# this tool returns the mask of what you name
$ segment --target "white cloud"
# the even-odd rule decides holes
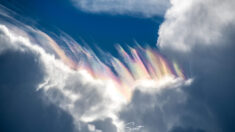
[[[234,23],[235,19],[235,15],[234,11],[235,1],[231,0],[225,0],[221,1],[217,0],[171,0],[172,7],[166,12],[165,19],[164,23],[160,26],[158,44],[162,49],[170,49],[187,52],[194,48],[198,45],[211,46],[209,45],[219,44],[218,42],[222,39],[224,35],[223,33],[225,28],[230,24]]]
[[[76,71],[71,69],[60,60],[51,53],[46,52],[40,45],[47,43],[49,45],[53,40],[48,40],[48,36],[44,33],[38,30],[31,28],[26,27],[21,29],[16,26],[10,25],[0,25],[1,38],[7,40],[9,44],[16,47],[15,50],[18,50],[22,52],[29,50],[33,52],[39,56],[40,64],[42,64],[44,72],[44,82],[40,84],[38,90],[44,90],[45,96],[48,100],[67,112],[73,117],[74,123],[78,130],[82,129],[84,123],[87,124],[88,129],[96,131],[100,131],[98,128],[97,130],[91,125],[93,124],[88,125],[91,122],[108,118],[112,120],[113,125],[115,125],[118,131],[121,132],[126,131],[125,122],[119,118],[119,112],[122,111],[123,107],[128,104],[126,101],[123,101],[123,97],[115,93],[116,88],[112,84],[107,81],[103,81],[92,77],[87,72],[83,71]],[[173,88],[178,88],[186,84],[185,83],[184,80],[179,80],[175,78],[168,78],[167,80],[163,81],[162,85],[152,86],[136,85],[136,89],[138,89],[144,93],[156,94],[164,89]],[[36,41],[39,43],[35,43],[37,38],[32,37],[25,29],[29,30],[36,35],[32,35],[39,37],[41,41]],[[9,48],[6,48],[1,51],[6,52],[13,49]],[[1,43],[1,47],[5,45]],[[151,91],[145,89],[149,89],[150,87]]]
[[[18,50],[21,52],[25,52],[29,50],[38,56],[44,72],[44,82],[39,85],[38,90],[42,90],[49,102],[53,103],[68,113],[73,117],[76,128],[81,131],[85,125],[89,131],[102,131],[90,122],[92,122],[100,120],[111,119],[112,124],[116,127],[118,132],[122,132],[127,131],[126,128],[135,130],[148,127],[142,126],[142,124],[138,124],[137,126],[129,126],[128,122],[127,122],[119,117],[119,113],[131,102],[126,102],[124,98],[115,92],[116,89],[111,82],[93,78],[88,72],[79,70],[73,70],[51,52],[50,47],[54,43],[53,39],[46,34],[38,30],[19,22],[13,18],[10,18],[17,23],[16,25],[5,22],[0,25],[0,36],[1,42],[7,42],[5,43],[0,43],[1,47],[0,52],[6,52],[10,50]],[[151,86],[148,82],[137,84],[133,91],[134,92],[138,90],[142,93],[154,98],[158,94],[159,94],[166,89],[173,89],[174,91],[182,86],[188,85],[191,81],[187,81],[177,78],[171,77],[164,80],[157,86],[154,82]],[[152,102],[148,102],[150,109],[156,103],[153,99]],[[136,109],[142,109],[142,106],[138,105]],[[9,14],[5,13],[4,13],[7,18]],[[67,42],[71,41],[68,38]],[[131,113],[134,111],[128,111]]]
[[[145,17],[149,17],[159,15],[163,15],[168,7],[169,5],[169,1],[167,0],[72,0],[75,5],[76,6],[80,9],[87,12],[95,13],[99,13],[118,14],[136,15],[140,15]]]
[[[186,90],[178,89],[184,85],[190,83],[190,81],[186,82],[179,80],[170,79],[160,87],[152,87],[151,82],[142,83],[136,89],[133,99],[129,104],[122,103],[118,96],[114,96],[108,92],[112,87],[106,83],[95,79],[85,72],[72,70],[61,61],[48,51],[50,41],[47,40],[46,34],[34,29],[27,27],[3,23],[0,27],[0,38],[2,43],[0,43],[0,53],[10,50],[19,50],[23,52],[30,50],[39,56],[45,72],[45,81],[40,86],[41,90],[44,90],[47,101],[52,102],[62,109],[67,112],[73,117],[75,126],[80,130],[85,123],[89,131],[101,131],[91,121],[102,120],[106,118],[112,119],[112,123],[117,127],[119,131],[125,131],[138,129],[145,131],[169,131],[174,129],[174,127],[182,127],[182,131],[185,129],[191,131],[195,130],[218,131],[226,130],[221,122],[227,124],[223,122],[234,118],[227,115],[233,115],[234,111],[233,104],[227,103],[234,98],[234,92],[228,88],[235,85],[228,86],[228,83],[234,82],[234,47],[225,49],[229,55],[224,54],[221,58],[214,55],[221,56],[226,51],[214,50],[209,50],[217,53],[208,52],[197,48],[204,48],[216,45],[226,45],[226,37],[230,28],[235,29],[234,20],[234,12],[233,10],[235,2],[231,0],[220,1],[218,0],[171,0],[172,6],[167,12],[166,20],[161,27],[159,33],[160,37],[158,43],[161,49],[169,49],[178,51],[176,57],[180,51],[188,52],[187,56],[193,57],[192,69],[198,76],[201,80],[195,83],[198,84]],[[136,11],[124,8],[120,13],[119,8],[115,7],[115,11],[111,11],[114,7],[105,10],[109,12],[122,14],[129,13],[141,13],[147,16],[153,15],[152,13],[146,12],[141,8]],[[37,37],[35,38],[26,33],[27,31],[34,32]],[[9,13],[3,13],[7,18]],[[104,12],[97,9],[95,12]],[[234,40],[230,44],[234,45]],[[130,124],[130,122],[134,122],[134,125]],[[221,107],[225,109],[221,111]],[[222,102],[222,105],[217,103]]]
[[[1,47],[5,44],[14,46],[18,47],[14,50],[18,50],[24,52],[27,50],[33,51],[34,53],[39,55],[42,66],[43,64],[45,75],[45,81],[39,85],[39,89],[43,89],[47,98],[53,103],[57,105],[64,110],[71,114],[77,124],[75,125],[79,130],[79,122],[90,122],[99,119],[101,120],[108,117],[113,119],[113,123],[121,128],[122,122],[121,123],[115,113],[121,108],[122,102],[117,102],[116,100],[112,100],[109,95],[107,97],[106,94],[107,88],[113,88],[111,87],[107,87],[104,83],[94,79],[90,78],[88,74],[80,71],[74,71],[67,66],[53,55],[46,52],[43,48],[38,45],[31,42],[32,38],[27,33],[22,30],[19,32],[13,29],[21,30],[13,26],[0,25],[0,30],[2,34],[4,40],[8,40],[8,43],[1,43]],[[13,49],[9,48],[5,48],[0,52],[6,52]],[[35,33],[39,35],[43,33],[34,29]],[[44,39],[43,42],[51,43],[41,36],[41,39]],[[26,34],[23,37],[21,33]]]
[[[234,99],[234,68],[235,64],[233,60],[235,55],[234,53],[235,15],[234,10],[235,4],[235,0],[171,0],[172,6],[167,12],[165,16],[165,20],[161,26],[159,32],[158,44],[160,47],[161,51],[165,51],[164,53],[171,56],[185,64],[184,67],[189,67],[187,72],[195,77],[195,82],[188,89],[187,94],[189,98],[183,111],[185,113],[180,113],[180,117],[177,124],[172,124],[176,127],[171,130],[174,131],[191,131],[195,130],[202,131],[228,131],[233,129],[233,126],[228,125],[231,120],[235,120],[233,115],[234,111],[233,102],[229,101]],[[221,103],[218,103],[218,99]]]

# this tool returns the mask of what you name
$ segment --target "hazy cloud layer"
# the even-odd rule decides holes
[[[79,9],[87,12],[96,13],[118,14],[131,15],[137,15],[145,17],[150,17],[158,15],[163,16],[166,10],[169,6],[169,1],[167,0],[72,0],[72,1]]]

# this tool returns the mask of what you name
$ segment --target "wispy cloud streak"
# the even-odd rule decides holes
[[[53,41],[51,39],[50,44],[62,61],[76,71],[83,71],[89,74],[93,78],[104,81],[110,82],[120,93],[126,100],[131,100],[132,95],[134,88],[140,85],[144,85],[157,86],[161,83],[162,80],[171,78],[172,79],[180,79],[184,80],[186,79],[181,68],[174,61],[173,63],[169,61],[160,54],[157,50],[150,48],[145,48],[138,46],[135,48],[129,47],[129,53],[123,49],[120,45],[117,46],[117,50],[120,55],[120,59],[107,55],[106,60],[108,60],[109,64],[105,64],[92,50],[82,47],[77,43],[73,40],[68,41],[64,41],[67,47],[62,48]]]
[[[80,9],[87,12],[94,13],[99,13],[116,14],[135,15],[137,15],[145,17],[160,16],[164,15],[164,14],[166,10],[169,6],[169,0],[72,0],[73,3]]]

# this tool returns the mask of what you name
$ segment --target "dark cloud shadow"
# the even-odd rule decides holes
[[[3,132],[66,132],[70,132],[74,131],[72,118],[66,113],[55,106],[47,103],[42,100],[42,92],[36,90],[37,85],[42,81],[44,75],[38,56],[26,50],[26,52],[10,51],[6,51],[0,54],[0,117],[0,131]]]
[[[235,96],[235,69],[234,71],[235,63],[234,59],[235,55],[234,49],[235,50],[234,40],[235,30],[235,24],[227,24],[221,32],[222,36],[218,40],[217,42],[210,45],[205,44],[201,42],[196,42],[201,44],[195,44],[190,53],[181,53],[171,50],[165,50],[164,52],[182,64],[184,67],[186,75],[194,78],[193,84],[189,87],[183,89],[188,97],[187,101],[184,106],[184,114],[181,114],[179,126],[176,125],[172,130],[173,132],[195,130],[204,131],[228,132],[232,132],[235,130],[235,126],[233,125],[235,121],[235,102],[234,104]]]

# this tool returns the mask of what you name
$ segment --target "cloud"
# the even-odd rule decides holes
[[[180,109],[187,99],[187,95],[182,91],[179,89],[169,89],[161,92],[153,95],[154,96],[150,96],[147,94],[143,93],[140,91],[136,91],[134,95],[133,99],[130,104],[127,105],[121,113],[120,115],[121,119],[125,120],[126,122],[130,122],[134,121],[134,123],[138,126],[142,126],[140,129],[141,132],[150,132],[157,131],[166,132],[170,130],[172,126],[173,126],[178,123],[181,114],[177,114],[181,111]]]
[[[119,117],[119,113],[124,109],[126,105],[130,103],[128,98],[119,93],[119,89],[112,80],[112,75],[108,80],[102,75],[96,74],[97,71],[89,72],[84,69],[80,69],[74,70],[65,68],[64,66],[60,67],[57,66],[57,62],[53,64],[46,64],[52,67],[46,67],[47,76],[45,79],[45,82],[40,85],[40,89],[43,89],[47,98],[55,104],[56,104],[64,110],[71,114],[74,119],[77,129],[81,131],[90,130],[95,131],[97,128],[97,131],[101,130],[105,131],[116,131],[120,132],[127,131],[125,125],[129,123]],[[157,80],[158,83],[154,83],[149,85],[142,85],[143,83],[137,84],[129,94],[132,95],[135,90],[139,90],[143,93],[153,96],[166,89],[177,89],[183,86],[190,84],[190,80],[187,81],[182,78],[176,78],[171,76],[162,80]],[[91,54],[89,58],[89,62],[96,65],[90,65],[90,67],[99,67],[100,63],[99,64],[96,57],[95,60],[97,61],[92,62],[92,51],[85,54]],[[108,127],[107,124],[112,124],[114,127]],[[90,74],[95,74],[98,78],[96,78]],[[118,73],[122,70],[119,66]],[[135,126],[135,129],[139,127],[140,126]],[[108,123],[104,120],[108,119]],[[70,43],[75,41],[69,41]],[[60,53],[63,51],[57,51]],[[94,69],[89,69],[91,71]],[[106,125],[102,124],[105,123]]]
[[[18,70],[18,72],[25,72],[25,70],[29,72],[29,77],[27,77],[38,81],[32,82],[33,86],[28,87],[37,88],[35,91],[40,92],[44,95],[44,101],[51,103],[66,112],[72,117],[74,125],[77,131],[118,131],[118,132],[141,129],[144,122],[137,122],[141,124],[130,123],[136,121],[134,117],[133,120],[127,120],[118,116],[127,105],[132,103],[129,98],[125,98],[123,94],[118,90],[115,84],[112,80],[106,80],[102,78],[102,75],[94,74],[100,78],[93,77],[91,72],[89,72],[85,69],[76,69],[76,65],[62,48],[60,48],[56,41],[45,33],[37,29],[17,21],[8,14],[3,17],[11,20],[11,23],[2,18],[1,21],[5,21],[0,26],[1,51],[0,56],[2,56],[13,51],[22,54],[30,53],[34,56],[29,60],[38,68],[35,72],[39,72],[40,76],[38,80],[33,78],[33,73],[27,68]],[[156,80],[162,83],[159,85],[154,84],[149,86],[148,82],[142,83],[143,80],[139,79],[130,94],[131,95],[137,91],[152,98],[159,94],[163,91],[168,90],[177,91],[180,87],[188,85],[188,81],[185,80],[178,68],[175,74],[180,74],[174,76],[167,67],[167,63],[163,58],[154,56],[153,52],[147,52],[154,58],[159,60],[158,64],[164,71],[164,73],[158,75],[169,75],[163,80]],[[89,66],[103,66],[104,64],[100,62],[97,56],[93,56],[94,60],[92,58],[93,53],[89,49],[77,48],[85,55],[90,56],[90,59],[93,65]],[[135,65],[136,68],[140,68],[141,61],[138,58],[136,50],[132,49],[135,60],[129,58],[131,63],[127,65]],[[68,37],[66,37],[61,39],[61,41],[69,43],[78,45],[75,41]],[[117,59],[111,58],[115,62],[120,71],[126,68],[121,69],[121,64]],[[140,75],[134,67],[131,75],[136,78]],[[24,81],[29,81],[27,80],[20,80],[24,78],[19,77],[16,79],[17,83],[26,84]],[[151,130],[149,124],[144,124],[147,130]],[[12,76],[9,71],[5,71],[8,76]],[[142,109],[140,105],[136,105],[137,109]],[[27,58],[27,55],[23,55],[22,58]],[[132,114],[132,110],[127,112]],[[138,70],[139,71],[143,71],[143,68]],[[155,72],[153,68],[151,72]],[[25,75],[19,74],[19,76],[23,76]],[[72,52],[76,53],[77,51]]]
[[[6,58],[13,54],[19,59],[15,65],[19,64],[20,68],[16,72],[25,71],[26,64],[33,68],[24,73],[25,78],[21,78],[22,74],[16,74],[17,81],[13,81],[12,76],[9,71],[14,71],[14,67],[3,71],[8,75],[5,79],[2,77],[1,85],[10,85],[7,79],[18,85],[10,87],[13,88],[32,79],[32,84],[27,84],[28,88],[35,87],[40,83],[38,91],[43,93],[45,102],[51,102],[56,106],[60,108],[72,117],[74,125],[78,131],[139,131],[147,132],[156,131],[170,132],[185,131],[220,131],[235,131],[233,123],[235,118],[234,113],[235,109],[233,100],[235,100],[234,67],[235,66],[234,59],[235,54],[234,49],[234,44],[235,26],[233,23],[234,17],[232,8],[235,2],[227,0],[222,2],[206,0],[202,1],[180,1],[172,0],[172,6],[167,12],[166,19],[160,29],[158,44],[161,48],[161,52],[182,63],[184,67],[186,75],[194,76],[195,80],[191,85],[185,85],[185,81],[172,79],[160,87],[156,87],[148,86],[149,82],[141,85],[135,88],[132,99],[129,103],[125,103],[117,96],[118,99],[112,98],[114,92],[108,92],[109,90],[114,91],[107,83],[92,77],[87,71],[76,71],[70,67],[74,67],[66,53],[56,47],[54,40],[46,34],[38,30],[20,23],[11,23],[5,22],[0,26],[1,40],[1,51],[0,56]],[[74,43],[71,39],[63,38],[70,43]],[[6,67],[13,66],[9,63]],[[8,63],[0,63],[3,66]],[[34,76],[35,70],[38,76]],[[6,17],[10,13],[5,13]],[[17,92],[13,96],[18,96]],[[59,115],[53,115],[54,118]],[[22,60],[26,58],[26,62]],[[21,55],[16,54],[15,51]]]
[[[74,123],[78,130],[85,131],[113,130],[114,131],[134,131],[138,128],[142,131],[180,131],[233,131],[234,127],[231,122],[235,120],[234,113],[235,109],[233,103],[235,91],[233,90],[234,86],[234,45],[234,23],[233,25],[234,16],[231,10],[234,2],[225,0],[222,4],[218,1],[184,1],[184,3],[172,0],[172,7],[167,11],[166,20],[161,27],[159,33],[160,37],[158,43],[162,51],[166,54],[184,64],[184,68],[187,75],[192,75],[195,79],[191,86],[180,85],[180,81],[161,90],[157,90],[153,93],[150,89],[146,90],[146,85],[141,85],[134,90],[132,100],[126,104],[122,102],[120,96],[113,96],[109,90],[114,91],[110,85],[91,76],[87,72],[72,70],[64,63],[67,59],[61,51],[57,52],[62,55],[65,61],[48,56],[42,59],[45,67],[46,75],[44,85],[41,86],[49,100],[70,114],[74,118]],[[105,125],[112,124],[110,128]],[[116,97],[119,99],[111,98]]]
[[[234,44],[235,26],[234,22],[235,16],[233,9],[235,2],[231,0],[220,1],[218,0],[193,0],[185,1],[171,0],[172,6],[167,12],[166,14],[164,23],[160,26],[158,44],[160,47],[162,52],[174,58],[184,64],[185,73],[188,75],[193,76],[194,80],[193,84],[186,89],[182,89],[187,97],[188,97],[183,106],[183,113],[179,112],[178,124],[177,122],[170,131],[176,132],[181,131],[234,131],[235,127],[231,124],[235,119],[234,113],[235,109],[233,100],[235,99],[234,80],[234,68],[235,64],[234,59],[235,56],[234,51],[235,47]]]
[[[72,1],[75,5],[75,6],[84,11],[94,13],[98,13],[117,14],[136,15],[147,17],[157,16],[162,15],[164,14],[169,5],[169,1],[167,0],[94,0],[96,1],[90,0],[72,0]]]
[[[50,131],[65,132],[63,131],[74,132],[73,120],[71,116],[67,113],[57,107],[57,106],[43,102],[42,99],[42,92],[36,92],[35,90],[38,84],[42,82],[44,74],[38,59],[38,56],[30,51],[23,52],[17,51],[8,50],[0,54],[0,74],[1,72],[0,81],[0,92],[1,100],[0,107],[1,105],[0,116],[0,123],[2,124],[0,127],[0,131],[16,131],[20,132],[31,131],[37,132],[46,131]],[[5,44],[10,44],[9,42]],[[2,46],[2,40],[1,43]]]
[[[35,65],[38,69],[34,72],[40,72],[40,79],[29,78],[34,76],[32,71],[28,71],[28,69],[24,69],[20,68],[17,72],[29,72],[29,77],[27,78],[24,74],[20,73],[15,79],[11,79],[15,75],[11,75],[12,71],[8,71],[8,67],[4,73],[6,74],[5,78],[1,78],[1,85],[6,85],[3,83],[10,83],[22,85],[28,85],[27,81],[40,81],[38,82],[32,82],[33,86],[29,85],[28,88],[32,88],[31,90],[42,92],[47,103],[51,103],[64,110],[73,117],[76,129],[80,131],[84,130],[89,126],[89,122],[94,121],[98,119],[101,120],[105,117],[112,117],[112,123],[114,122],[113,120],[117,118],[113,112],[117,110],[119,104],[118,104],[107,99],[103,94],[104,89],[105,91],[105,86],[98,81],[89,80],[89,75],[86,73],[78,72],[74,71],[67,66],[60,60],[53,55],[46,52],[43,48],[39,46],[41,44],[32,43],[36,40],[25,30],[29,30],[33,33],[38,37],[40,36],[41,42],[50,44],[51,40],[47,40],[48,38],[40,31],[25,27],[25,28],[20,29],[15,26],[11,25],[0,25],[1,39],[1,46],[7,48],[2,48],[1,53],[1,57],[5,58],[7,54],[24,54],[20,60],[16,62],[21,66],[23,65],[20,63],[27,63],[27,53],[29,52],[35,56],[29,59],[29,64],[35,62],[34,66]],[[3,62],[3,69],[5,65],[11,67],[14,65],[7,64],[8,61]],[[18,86],[13,85],[13,88]],[[25,62],[21,60],[26,59]],[[5,80],[10,78],[11,80]],[[40,87],[42,89],[37,89]],[[8,56],[8,60],[10,56]]]
[[[225,32],[224,29],[233,24],[235,19],[235,15],[232,10],[235,4],[235,2],[230,0],[226,0],[222,2],[210,0],[197,0],[199,1],[191,0],[180,1],[176,0],[171,0],[172,7],[167,10],[164,23],[160,26],[158,44],[162,49],[166,48],[171,49],[187,52],[196,47],[196,45],[203,45],[208,46],[220,43],[218,42],[223,39],[224,35],[223,32]]]
[[[1,26],[0,33],[0,45],[1,49],[0,54],[0,92],[1,100],[0,104],[1,108],[0,113],[0,123],[2,124],[0,127],[0,131],[16,131],[20,132],[31,131],[37,132],[44,131],[54,131],[61,132],[66,131],[71,132],[75,129],[72,124],[73,120],[72,120],[71,116],[62,110],[58,109],[57,106],[43,102],[42,99],[42,92],[37,92],[35,91],[38,86],[43,80],[44,76],[44,72],[42,66],[40,62],[40,56],[27,47],[21,47],[25,50],[20,50],[20,44],[12,42],[2,29],[4,28]]]

